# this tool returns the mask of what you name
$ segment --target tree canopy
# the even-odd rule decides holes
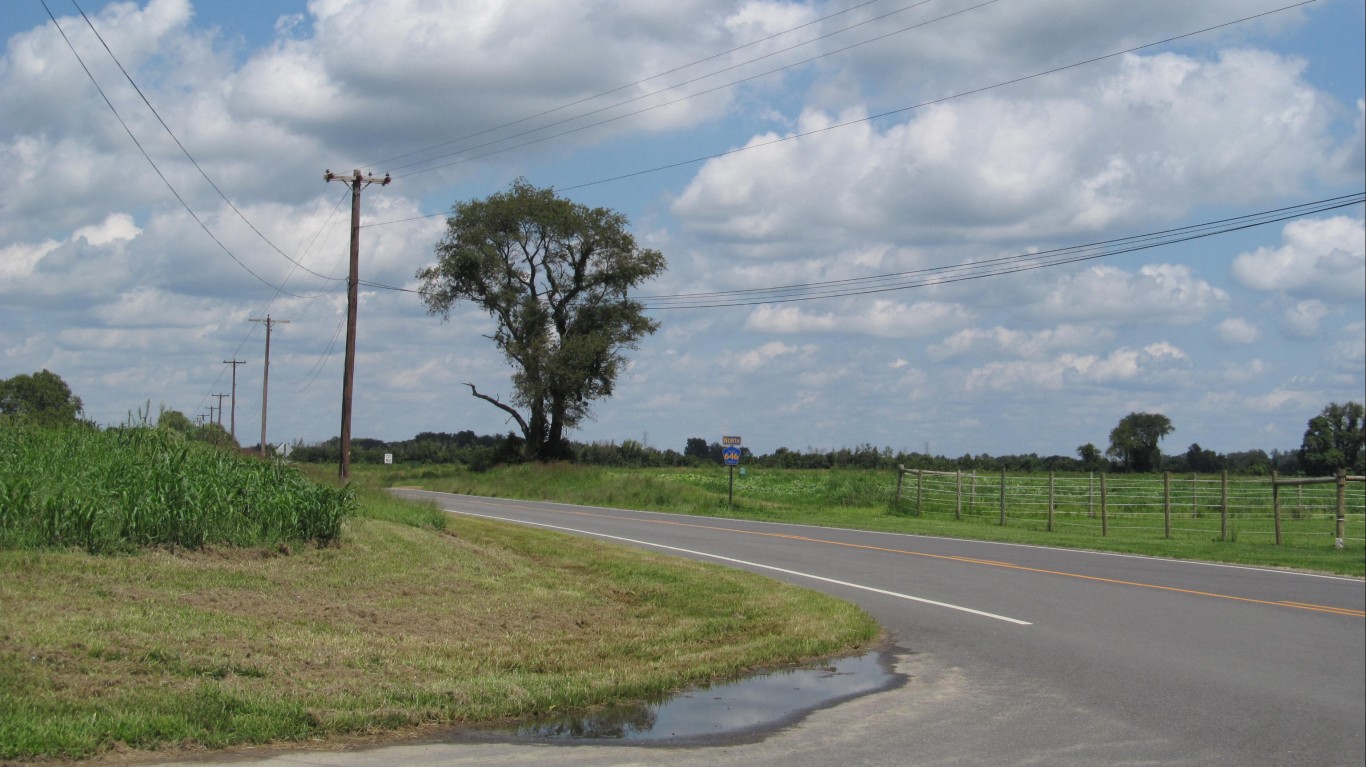
[[[624,215],[605,208],[591,208],[556,196],[553,190],[537,188],[520,178],[505,192],[454,205],[445,236],[436,246],[437,264],[418,271],[423,299],[430,313],[447,318],[452,307],[462,299],[483,308],[497,323],[491,339],[514,369],[510,402],[479,391],[474,383],[466,383],[472,395],[505,411],[517,421],[525,438],[525,455],[533,461],[568,457],[566,433],[588,416],[593,401],[610,396],[626,360],[624,351],[636,348],[640,338],[657,330],[659,323],[645,316],[643,306],[629,297],[629,291],[665,270],[666,258],[658,251],[637,246]]]
[[[75,396],[65,381],[56,374],[45,369],[30,375],[23,374],[7,379],[0,379],[0,413],[25,418],[44,425],[76,424],[83,408],[80,398]]]
[[[1106,454],[1117,461],[1122,468],[1131,471],[1143,472],[1159,470],[1161,464],[1161,452],[1158,444],[1162,438],[1175,430],[1169,418],[1161,414],[1133,412],[1123,418],[1110,433],[1110,446]]]
[[[1325,475],[1333,473],[1339,469],[1346,469],[1358,474],[1366,473],[1366,431],[1363,426],[1366,414],[1366,409],[1361,403],[1349,402],[1345,404],[1332,403],[1325,407],[1321,413],[1308,421],[1300,452],[1301,467],[1309,474]]]

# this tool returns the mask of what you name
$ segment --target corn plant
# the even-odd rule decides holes
[[[207,545],[266,546],[292,541],[328,543],[339,537],[342,521],[356,510],[354,494],[348,489],[316,484],[283,464],[261,461],[188,440],[173,432],[136,425],[100,430],[91,427],[43,428],[31,424],[9,423],[0,428],[0,548],[76,547],[93,552],[114,552],[164,544],[198,549]]]

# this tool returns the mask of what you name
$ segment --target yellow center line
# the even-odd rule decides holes
[[[655,524],[797,541],[949,561],[1066,577],[1089,581],[1264,605],[1304,610],[1345,616],[1366,618],[1366,611],[1349,608],[1288,601],[1274,601],[1133,581],[1027,566],[1006,562],[968,557],[937,554],[839,541],[792,534],[754,531],[670,520],[619,516],[592,512],[549,509],[555,513],[618,520],[644,521]],[[543,507],[513,506],[520,509],[543,512],[549,510]],[[506,508],[507,504],[490,504]]]

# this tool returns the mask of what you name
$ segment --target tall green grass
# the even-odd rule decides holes
[[[352,490],[315,484],[290,468],[190,441],[173,432],[139,426],[112,428],[42,428],[27,424],[8,424],[0,429],[0,548],[80,548],[92,553],[112,553],[161,544],[197,548],[213,544],[249,547],[296,541],[328,543],[339,537],[343,520],[357,507]]]

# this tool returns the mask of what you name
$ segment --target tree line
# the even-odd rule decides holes
[[[1341,468],[1355,475],[1366,473],[1366,438],[1362,432],[1363,406],[1351,403],[1330,405],[1308,422],[1300,450],[1254,450],[1220,453],[1192,443],[1185,451],[1164,456],[1156,443],[1174,430],[1169,419],[1157,414],[1129,414],[1112,430],[1110,447],[1103,451],[1089,443],[1078,448],[1076,456],[1025,454],[967,454],[957,457],[900,451],[865,443],[850,448],[794,450],[783,446],[768,454],[758,454],[741,447],[741,465],[762,468],[891,470],[900,466],[920,470],[1030,473],[1039,472],[1133,472],[1214,473],[1225,471],[1235,475],[1264,476],[1269,474],[1326,476]],[[424,432],[411,439],[393,442],[371,439],[353,440],[353,462],[379,464],[388,456],[396,463],[459,463],[476,470],[526,461],[521,438],[512,433],[502,436],[480,436],[469,430],[456,433]],[[687,438],[683,451],[663,449],[634,440],[582,443],[566,440],[561,459],[589,465],[628,467],[662,467],[713,466],[721,464],[723,445],[698,437]],[[334,462],[340,457],[337,438],[314,445],[297,445],[290,454],[293,461]]]
[[[1144,472],[1266,474],[1325,476],[1341,469],[1355,475],[1366,475],[1366,410],[1360,402],[1332,403],[1308,421],[1299,450],[1251,450],[1222,454],[1193,443],[1182,452],[1164,455],[1159,443],[1176,429],[1164,414],[1129,413],[1110,431],[1110,444],[1105,451],[1090,443],[1077,447],[1075,456],[1024,454],[994,456],[986,453],[952,457],[894,450],[865,443],[851,448],[794,450],[783,446],[762,456],[741,448],[742,466],[796,469],[894,469],[898,467],[933,471],[1086,472]],[[477,471],[530,460],[523,437],[511,432],[505,435],[479,435],[467,430],[453,433],[423,431],[411,439],[394,442],[363,438],[352,441],[352,463],[382,464],[388,458],[399,464],[460,464]],[[37,373],[0,380],[0,426],[19,418],[48,426],[95,425],[83,419],[82,402],[59,376],[45,369]],[[722,445],[697,436],[687,439],[682,451],[662,449],[636,441],[579,443],[564,438],[555,452],[556,459],[601,466],[644,467],[714,466],[722,463]],[[236,442],[216,423],[195,424],[181,412],[161,408],[155,426],[228,449],[238,449]],[[340,438],[313,444],[295,443],[288,454],[292,461],[329,464],[340,459]],[[137,414],[144,425],[150,421],[150,408]]]

